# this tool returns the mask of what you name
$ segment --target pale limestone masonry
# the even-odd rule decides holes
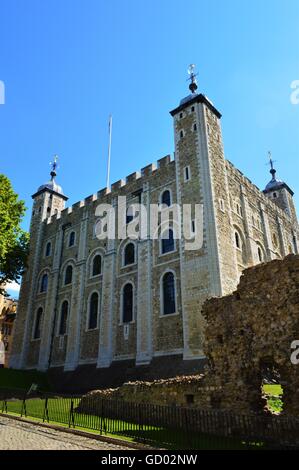
[[[23,278],[12,354],[9,366],[16,368],[35,368],[46,370],[49,364],[71,372],[80,366],[94,364],[95,368],[108,368],[115,361],[135,361],[136,366],[144,366],[159,356],[180,356],[186,361],[204,359],[203,346],[204,320],[200,312],[203,304],[208,297],[223,296],[235,290],[243,269],[261,262],[283,257],[289,253],[298,253],[298,224],[291,190],[280,181],[265,192],[261,191],[224,157],[219,112],[204,95],[193,93],[171,112],[174,124],[175,158],[167,156],[120,181],[65,209],[66,198],[55,181],[56,174],[32,196],[34,201],[31,224],[31,251],[28,270]],[[123,267],[123,250],[128,240],[98,240],[95,235],[97,205],[106,203],[118,208],[118,196],[126,196],[128,204],[142,202],[147,208],[151,204],[160,203],[162,191],[170,189],[172,203],[185,204],[203,204],[203,245],[200,249],[189,251],[185,249],[185,240],[176,240],[175,251],[161,256],[159,240],[151,240],[149,233],[141,240],[135,241],[135,264]],[[169,270],[175,275],[176,309],[175,314],[161,315],[161,278]],[[122,290],[127,281],[133,285],[133,321],[125,326],[121,321]],[[90,298],[95,291],[100,297],[97,327],[89,331],[87,327]],[[59,336],[58,331],[62,304],[67,299],[70,307],[65,335]],[[102,274],[91,277],[92,260],[96,254],[102,255]],[[34,339],[37,312],[40,306],[43,310],[40,338]],[[69,264],[73,267],[72,284],[64,285],[65,270]],[[47,292],[40,293],[41,278],[45,272],[48,276]],[[75,232],[74,246],[68,244],[71,232]],[[51,243],[50,255],[46,256],[47,243]]]

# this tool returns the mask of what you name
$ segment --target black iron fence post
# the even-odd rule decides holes
[[[27,416],[26,400],[26,399],[27,398],[23,398],[22,402],[21,413],[21,417],[23,416],[23,412],[26,418]]]
[[[71,399],[71,403],[69,417],[69,429],[71,426],[71,422],[72,424],[72,426],[75,427],[74,412],[74,403],[73,399]]]
[[[48,396],[47,398],[46,396],[45,401],[43,416],[43,423],[46,419],[48,423],[49,422],[49,418],[48,403]]]

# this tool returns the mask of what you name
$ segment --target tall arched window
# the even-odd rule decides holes
[[[37,311],[35,321],[33,338],[36,339],[40,339],[41,335],[41,327],[43,311],[42,307],[40,307]]]
[[[69,247],[74,246],[75,242],[75,233],[73,230],[70,234],[69,239]]]
[[[168,253],[174,251],[175,249],[174,239],[173,230],[171,229],[167,230],[162,234],[161,246],[161,250],[162,254]]]
[[[168,206],[168,207],[171,206],[171,194],[169,190],[165,190],[162,194],[161,201],[162,204]]]
[[[102,259],[100,255],[96,255],[93,259],[92,266],[92,276],[96,276],[101,274],[102,268]]]
[[[41,277],[40,291],[41,293],[46,292],[47,292],[48,284],[48,276],[47,274],[43,274],[42,279]]]
[[[126,266],[135,263],[135,247],[133,243],[129,243],[125,246],[124,253],[124,265]]]
[[[258,249],[258,256],[259,262],[263,262],[263,255],[262,250],[259,246]]]
[[[88,328],[89,330],[94,329],[96,329],[98,324],[98,314],[99,298],[98,293],[94,292],[90,297],[89,306]]]
[[[49,241],[46,246],[46,251],[45,253],[46,257],[50,256],[51,252],[51,244]]]
[[[66,267],[65,275],[64,284],[67,285],[72,283],[73,269],[71,265],[70,265]]]
[[[175,286],[175,280],[174,275],[172,272],[169,272],[165,273],[162,280],[163,310],[163,314],[165,315],[172,314],[176,312]]]
[[[241,243],[240,236],[237,231],[236,233],[235,231],[235,246],[240,249],[241,249]]]
[[[133,321],[133,288],[132,284],[129,283],[124,286],[123,290],[122,303],[122,322],[124,323],[128,323]]]
[[[60,319],[59,328],[59,335],[63,336],[64,335],[66,334],[67,330],[68,311],[68,301],[64,301],[62,304],[61,309]]]

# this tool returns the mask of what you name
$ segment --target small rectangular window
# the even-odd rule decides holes
[[[194,218],[191,222],[191,233],[194,234],[196,233],[196,224]]]
[[[191,177],[190,167],[188,166],[184,168],[184,179],[185,181],[189,181]]]

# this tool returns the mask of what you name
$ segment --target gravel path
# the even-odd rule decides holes
[[[83,437],[48,428],[45,428],[31,424],[0,416],[0,449],[3,450],[111,450],[133,450],[126,447],[95,440],[91,438]]]

